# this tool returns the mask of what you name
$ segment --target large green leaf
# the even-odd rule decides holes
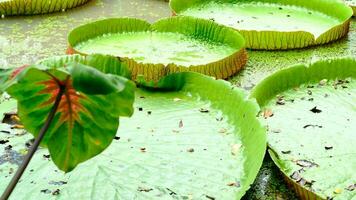
[[[117,130],[119,123],[118,116],[131,116],[133,112],[132,106],[134,98],[134,84],[125,78],[109,74],[105,74],[91,67],[76,63],[70,63],[65,66],[65,71],[58,69],[41,70],[32,66],[25,69],[20,76],[6,91],[18,101],[18,110],[21,121],[29,132],[37,136],[45,121],[52,107],[61,87],[65,87],[65,91],[62,97],[53,122],[50,126],[41,144],[48,147],[53,160],[60,169],[67,172],[72,170],[80,163],[85,161],[98,154],[108,147],[113,139]]]
[[[13,194],[13,199],[156,199],[240,199],[253,181],[262,163],[266,147],[266,140],[265,131],[255,117],[259,109],[256,103],[247,99],[244,92],[235,88],[225,81],[217,81],[209,77],[194,73],[180,73],[169,76],[160,82],[160,86],[166,90],[137,89],[135,105],[136,110],[132,118],[123,121],[112,145],[101,154],[79,166],[73,171],[65,175],[56,172],[51,162],[42,158],[48,152],[44,149],[39,150],[30,164],[29,169],[23,176],[23,181],[19,183]],[[0,176],[4,181],[0,182],[0,189],[4,187],[9,178],[5,178],[6,174],[13,165],[7,164]],[[14,146],[14,150],[21,149],[21,144]],[[10,142],[16,143],[15,135]]]
[[[278,0],[222,0],[218,1],[210,0],[173,0],[169,2],[173,12],[179,15],[190,16],[209,19],[237,30],[243,35],[246,40],[246,47],[254,49],[283,49],[302,48],[307,46],[327,43],[336,40],[345,36],[348,32],[350,20],[353,13],[351,9],[339,0],[312,0],[306,1],[286,0],[282,1]]]
[[[265,79],[253,90],[252,95],[263,107],[262,115],[268,127],[268,137],[269,151],[272,158],[285,175],[287,179],[300,195],[307,199],[321,198],[352,199],[356,197],[355,183],[356,177],[354,171],[356,165],[355,152],[356,141],[355,137],[356,101],[356,58],[341,58],[323,61],[319,61],[308,66],[302,65],[295,66],[278,72]]]
[[[223,26],[218,25],[208,20],[198,19],[190,17],[177,17],[163,19],[151,24],[143,20],[132,18],[117,18],[101,20],[80,26],[71,31],[68,37],[69,45],[68,54],[76,53],[87,55],[95,53],[105,54],[115,56],[127,64],[132,73],[132,79],[136,81],[139,76],[147,81],[151,81],[155,83],[165,75],[176,72],[188,71],[192,71],[201,73],[219,78],[227,78],[233,75],[240,70],[245,64],[247,60],[247,56],[244,48],[245,42],[242,36],[237,32]]]
[[[68,9],[76,7],[81,5],[87,2],[89,0],[33,0],[3,0],[1,1],[0,2],[0,16],[17,15],[28,15],[43,14],[61,11],[63,12],[67,10]]]

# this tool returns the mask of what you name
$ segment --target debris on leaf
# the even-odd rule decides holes
[[[338,188],[337,187],[334,191],[335,194],[340,194],[342,191],[342,189]]]
[[[329,150],[333,149],[333,146],[330,145],[326,145],[325,148],[325,150]]]
[[[137,191],[142,192],[149,192],[153,190],[152,188],[140,187],[138,187]]]
[[[210,200],[215,200],[215,197],[209,196],[210,195],[205,195],[206,198]]]
[[[232,155],[237,155],[241,147],[241,144],[233,144],[231,147],[231,151]]]
[[[5,144],[9,142],[9,140],[0,140],[0,144]]]
[[[226,185],[228,186],[240,187],[241,186],[239,181],[234,181],[236,182],[231,182]]]
[[[170,193],[168,194],[172,196],[173,195],[177,195],[177,193],[168,188],[166,188]]]
[[[316,181],[309,181],[303,178],[302,178],[297,182],[302,186],[309,187],[313,186],[311,185]]]
[[[327,81],[327,79],[322,79],[319,83],[320,86],[322,86],[326,85]]]
[[[181,119],[179,122],[179,128],[183,128],[184,124],[183,126],[183,121]]]
[[[65,181],[50,181],[49,184],[52,185],[63,185],[68,183]]]
[[[280,151],[284,154],[290,154],[291,152],[291,150],[287,150],[283,151],[284,150]]]
[[[319,165],[313,162],[306,160],[298,160],[297,159],[296,164],[302,167],[305,167],[310,168],[315,166],[318,167]]]
[[[49,159],[50,157],[50,155],[48,154],[43,154],[43,158]]]
[[[193,148],[189,148],[188,150],[187,148],[187,152],[193,153],[194,151],[194,149]]]
[[[52,193],[50,192],[52,191],[48,189],[44,189],[40,191],[43,193],[48,194]]]
[[[222,127],[219,131],[219,133],[223,133],[222,134],[227,132],[227,129],[223,128]]]
[[[293,172],[293,174],[289,177],[291,178],[296,181],[297,181],[297,182],[301,180],[302,178],[298,171],[297,171]]]
[[[304,129],[310,127],[316,128],[320,128],[324,127],[320,125],[315,125],[310,124],[306,125],[303,127]]]
[[[273,116],[273,113],[271,109],[266,109],[263,113],[263,117],[266,119]]]
[[[7,112],[9,113],[4,113],[4,117],[1,122],[2,123],[8,124],[11,125],[21,124],[20,118],[18,116],[16,112]]]
[[[57,189],[53,191],[52,194],[53,195],[59,195],[60,193],[60,189]]]
[[[173,101],[176,102],[183,100],[179,98],[174,98]]]
[[[282,131],[279,129],[271,129],[271,132],[276,133],[280,133]]]
[[[351,185],[349,185],[346,189],[346,190],[351,191],[355,190],[356,188],[356,183],[355,183]]]
[[[201,108],[198,110],[202,113],[209,113],[209,110],[205,108]]]
[[[320,113],[323,111],[319,109],[315,106],[314,108],[310,109],[311,112],[316,113]]]
[[[11,129],[24,129],[24,126],[19,124],[14,124],[16,125],[11,126]]]
[[[140,147],[140,151],[144,153],[145,151],[146,153],[146,148],[142,147],[141,149]]]
[[[285,103],[284,96],[278,96],[277,99],[276,104],[279,105],[285,105]]]

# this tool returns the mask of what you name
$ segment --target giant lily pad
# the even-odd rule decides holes
[[[238,199],[242,197],[255,178],[262,163],[266,147],[265,132],[256,117],[259,108],[257,103],[247,99],[245,94],[241,90],[234,88],[228,83],[221,80],[217,81],[212,78],[196,73],[185,72],[170,75],[159,82],[161,90],[138,89],[136,93],[135,113],[131,119],[122,120],[115,141],[101,154],[81,165],[71,172],[65,175],[57,171],[52,162],[48,161],[48,151],[44,149],[38,150],[29,166],[27,171],[13,193],[12,199],[48,199],[52,197],[58,199],[212,199]],[[1,136],[7,139],[12,146],[12,151],[19,152],[24,148],[25,141],[29,139],[28,135],[20,136],[5,134],[0,132]],[[1,167],[0,175],[1,179],[0,188],[4,188],[10,179],[8,172],[17,166],[15,162],[0,163]]]
[[[338,0],[315,0],[301,1],[287,0],[283,1],[277,0],[224,0],[220,1],[208,0],[171,0],[170,5],[175,14],[191,16],[209,19],[233,28],[239,31],[246,38],[246,47],[254,49],[287,49],[307,47],[307,46],[327,43],[331,41],[336,40],[346,35],[348,31],[352,10],[342,2]]]
[[[355,136],[356,125],[355,121],[356,117],[355,107],[356,95],[356,60],[352,58],[342,58],[325,61],[319,61],[308,66],[298,65],[275,73],[257,85],[252,94],[263,108],[262,114],[268,126],[268,143],[270,148],[269,152],[274,161],[285,175],[288,181],[304,199],[352,199],[356,198],[355,181],[355,167],[356,163],[355,154],[356,141]]]
[[[65,10],[79,6],[89,1],[87,0],[0,0],[0,16],[5,17],[3,16],[12,15],[28,15],[43,14],[61,11],[65,11]]]
[[[133,79],[137,80],[139,76],[143,76],[144,80],[156,82],[165,75],[175,72],[188,71],[198,72],[218,78],[226,78],[234,74],[241,69],[246,62],[247,57],[244,47],[244,39],[240,34],[230,29],[207,20],[199,19],[188,17],[178,17],[160,20],[152,25],[145,21],[137,19],[126,18],[112,19],[108,19],[87,24],[74,29],[69,35],[69,53],[78,53],[86,55],[96,53],[112,55],[127,63],[130,70],[131,70]]]

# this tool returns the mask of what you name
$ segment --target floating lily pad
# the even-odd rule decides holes
[[[65,11],[65,10],[79,6],[89,1],[87,0],[0,0],[0,16],[4,17],[8,15],[28,15],[43,14],[61,11]]]
[[[291,0],[284,1],[274,0],[244,0],[240,1],[234,0],[210,1],[202,0],[170,0],[170,6],[175,14],[205,18],[238,30],[245,38],[247,47],[254,49],[289,49],[298,48],[327,43],[340,38],[346,35],[349,29],[350,19],[352,16],[352,10],[342,2],[338,0],[330,0],[326,1],[322,0],[295,1]]]
[[[51,198],[62,199],[200,199],[240,199],[253,182],[262,163],[266,147],[265,131],[256,117],[259,108],[256,102],[247,99],[245,93],[238,89],[234,88],[227,82],[191,72],[183,72],[170,75],[158,82],[162,90],[138,89],[136,93],[135,114],[129,119],[120,120],[120,128],[114,141],[103,153],[80,165],[73,171],[65,175],[57,171],[48,154],[46,149],[38,150],[23,177],[12,195],[12,199],[47,199]],[[21,136],[7,135],[0,132],[2,138],[6,138],[12,146],[13,151],[18,152],[28,139],[28,134]],[[6,162],[1,164],[0,178],[0,191],[4,188],[10,179],[9,172],[15,168],[17,164]],[[59,62],[63,62],[63,58],[58,58]],[[77,60],[73,57],[67,60]],[[19,142],[22,138],[24,143]]]
[[[246,52],[244,48],[245,42],[242,36],[238,33],[230,29],[207,20],[199,19],[189,17],[166,18],[151,25],[145,21],[137,19],[126,18],[108,19],[87,24],[74,29],[69,35],[69,46],[68,53],[79,53],[84,55],[96,53],[105,54],[115,56],[127,64],[132,73],[132,76],[135,81],[140,75],[147,81],[157,82],[161,78],[169,73],[185,71],[192,71],[201,73],[218,78],[226,78],[238,72],[245,64],[247,59]]]
[[[341,58],[324,61],[319,61],[308,66],[298,65],[278,72],[265,79],[253,90],[252,95],[262,107],[262,116],[268,127],[268,143],[270,148],[269,153],[274,161],[284,174],[289,182],[303,199],[352,199],[356,197],[356,190],[352,189],[356,179],[355,170],[356,163],[355,154],[356,139],[355,135],[356,125],[355,121],[356,117],[355,107],[356,97],[356,60],[352,58]]]

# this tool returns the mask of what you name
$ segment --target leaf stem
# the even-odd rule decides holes
[[[59,92],[58,93],[54,104],[49,114],[45,123],[41,129],[39,134],[37,138],[35,140],[28,153],[24,159],[22,163],[16,172],[11,181],[2,195],[0,199],[1,200],[7,200],[16,186],[23,173],[27,167],[37,149],[41,142],[51,123],[54,117],[61,100],[66,88],[66,85],[62,85],[58,84],[59,88]]]

